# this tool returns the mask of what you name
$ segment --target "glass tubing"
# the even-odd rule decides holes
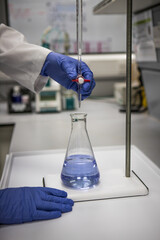
[[[82,49],[82,27],[83,29],[82,20],[83,16],[82,15],[82,10],[83,6],[81,5],[83,5],[82,0],[76,0],[76,14],[77,30],[77,46],[78,62],[78,76],[81,76],[82,74],[81,65]],[[81,86],[82,85],[78,84],[78,93],[79,107],[80,109],[81,103],[81,93],[80,95]]]

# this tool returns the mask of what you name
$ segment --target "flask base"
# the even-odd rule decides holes
[[[71,155],[64,161],[61,177],[63,184],[69,187],[77,189],[85,189],[94,187],[94,185],[98,184],[100,175],[99,174],[98,168],[95,160],[92,156],[86,155]]]
[[[97,175],[89,176],[76,176],[78,177],[74,176],[75,177],[66,176],[62,174],[61,173],[61,178],[64,185],[71,188],[78,189],[87,189],[92,188],[96,185],[98,184],[99,180],[99,172]]]

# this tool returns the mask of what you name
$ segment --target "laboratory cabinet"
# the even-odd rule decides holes
[[[147,98],[148,110],[150,114],[158,119],[160,119],[160,92],[159,94],[160,86],[160,71],[155,71],[148,69],[142,69],[141,72],[144,85],[146,96]]]
[[[126,6],[127,0],[102,0],[94,7],[93,12],[96,14],[122,14],[126,12]],[[151,7],[160,3],[160,0],[144,0],[146,1],[133,0],[133,12],[139,12],[145,9],[147,9]]]
[[[135,46],[135,52],[137,64],[141,75],[142,84],[144,85],[147,101],[149,113],[156,118],[160,119],[160,99],[159,95],[160,83],[160,28],[159,24],[160,20],[160,4],[143,11],[139,13],[134,14],[133,19],[133,42]]]
[[[160,28],[159,24],[160,20],[160,0],[150,0],[140,1],[136,0],[132,2],[132,7],[133,14],[132,21],[133,27],[132,25],[133,31],[133,42],[136,59],[137,64],[141,75],[141,83],[144,87],[147,100],[148,108],[150,114],[160,120],[160,99],[158,89],[160,89]],[[103,0],[94,7],[93,12],[96,14],[122,14],[126,13],[127,5],[127,0],[119,0],[113,1]]]
[[[9,151],[9,149],[12,137],[14,126],[14,124],[0,124],[0,180],[1,178],[5,162],[6,155]]]

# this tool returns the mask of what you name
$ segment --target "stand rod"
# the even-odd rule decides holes
[[[132,0],[127,0],[127,25],[126,23],[127,31],[126,29],[127,35],[127,39],[126,40],[127,44],[126,63],[126,154],[125,175],[126,177],[130,177],[131,165],[131,75],[132,57]]]

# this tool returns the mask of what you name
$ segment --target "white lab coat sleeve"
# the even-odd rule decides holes
[[[44,86],[48,82],[48,77],[41,76],[40,73],[43,65],[47,56],[51,51],[47,49],[40,46],[28,43],[25,39],[24,35],[10,27],[1,24],[0,27],[0,70],[9,77],[9,78],[18,82],[23,86],[29,89],[34,92],[39,92]]]

